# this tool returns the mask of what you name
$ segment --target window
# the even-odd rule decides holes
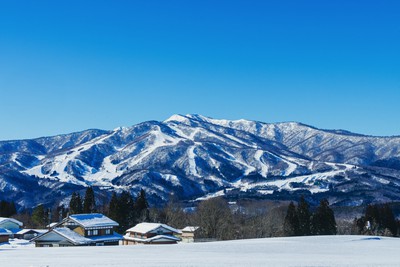
[[[88,231],[87,235],[90,236],[92,235],[92,230],[88,230]]]
[[[111,229],[106,229],[105,232],[106,236],[107,235],[111,234]]]
[[[94,230],[93,231],[93,235],[98,235],[98,230],[96,229]]]

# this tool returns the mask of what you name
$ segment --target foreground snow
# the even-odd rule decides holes
[[[282,238],[259,239],[204,243],[169,245],[150,245],[103,247],[40,248],[21,246],[0,246],[0,266],[4,267],[13,266],[41,267],[88,266],[181,266],[289,266],[382,266],[399,266],[400,260],[400,239],[392,238],[382,238],[362,236],[321,236],[319,237],[304,237]]]

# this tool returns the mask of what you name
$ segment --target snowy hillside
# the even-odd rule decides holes
[[[25,206],[41,202],[50,203],[56,200],[65,200],[73,192],[92,184],[98,194],[108,194],[112,191],[131,190],[135,192],[144,187],[152,202],[166,201],[172,192],[183,200],[202,199],[217,195],[226,195],[233,198],[244,197],[283,199],[295,198],[299,194],[308,194],[316,199],[329,196],[331,202],[341,205],[351,205],[374,201],[400,200],[400,137],[373,137],[354,134],[344,131],[328,131],[293,122],[272,124],[243,120],[231,121],[213,119],[198,115],[174,115],[163,122],[150,121],[129,127],[121,127],[112,131],[92,130],[65,135],[28,140],[0,142],[0,192],[10,200],[17,200],[19,205]]]
[[[375,267],[379,266],[392,267],[399,266],[400,258],[398,251],[400,244],[400,238],[389,238],[361,236],[314,236],[308,237],[274,238],[186,244],[169,245],[125,246],[102,247],[37,248],[29,247],[11,248],[0,246],[0,266],[7,267],[71,266],[111,266],[118,267],[133,266],[228,266],[273,266],[277,267],[296,266],[319,266],[340,267],[344,266],[361,267],[368,266]]]

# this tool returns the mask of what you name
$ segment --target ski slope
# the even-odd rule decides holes
[[[400,238],[391,238],[360,236],[321,236],[317,237],[297,237],[258,239],[202,243],[167,245],[149,245],[102,247],[37,248],[24,246],[0,246],[0,267],[17,266],[32,267],[101,266],[107,267],[144,266],[220,266],[224,267],[237,266],[275,266],[279,267],[322,266],[326,267],[349,266],[400,266]]]

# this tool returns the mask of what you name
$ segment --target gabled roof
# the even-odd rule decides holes
[[[131,237],[127,235],[125,235],[124,238],[125,240],[129,240],[144,243],[157,243],[157,241],[164,241],[164,240],[176,242],[180,241],[182,240],[178,238],[170,235],[157,235],[150,238],[139,238]]]
[[[14,234],[22,235],[27,233],[31,231],[40,234],[46,233],[49,230],[43,229],[22,229],[20,230]]]
[[[0,217],[0,223],[6,222],[9,221],[14,223],[20,226],[21,228],[23,225],[23,223],[17,220],[12,218]]]
[[[110,227],[119,226],[119,224],[102,214],[96,213],[92,213],[94,214],[77,214],[71,215],[66,219],[69,219],[80,225],[85,228],[98,227]]]
[[[75,244],[83,244],[90,243],[91,241],[91,240],[82,236],[66,227],[61,227],[63,228],[54,228],[52,231],[59,234],[63,236]]]
[[[61,227],[63,228],[54,228],[43,234],[31,239],[31,241],[36,241],[45,236],[53,232],[63,237],[72,243],[76,245],[81,245],[86,244],[91,242],[91,240],[82,236],[66,227]]]
[[[63,237],[75,245],[84,245],[92,243],[101,242],[113,242],[118,241],[123,239],[122,235],[115,233],[111,235],[96,236],[86,237],[82,236],[74,231],[66,227],[61,227],[59,228],[54,228],[41,235],[31,239],[31,241],[35,241],[40,240],[41,237],[43,237],[52,232],[57,234]]]
[[[155,223],[151,223],[143,222],[145,223],[140,223],[133,227],[127,230],[127,232],[135,232],[143,234],[156,230],[156,229],[161,227],[175,233],[179,233],[179,230],[176,229],[165,224]]]

